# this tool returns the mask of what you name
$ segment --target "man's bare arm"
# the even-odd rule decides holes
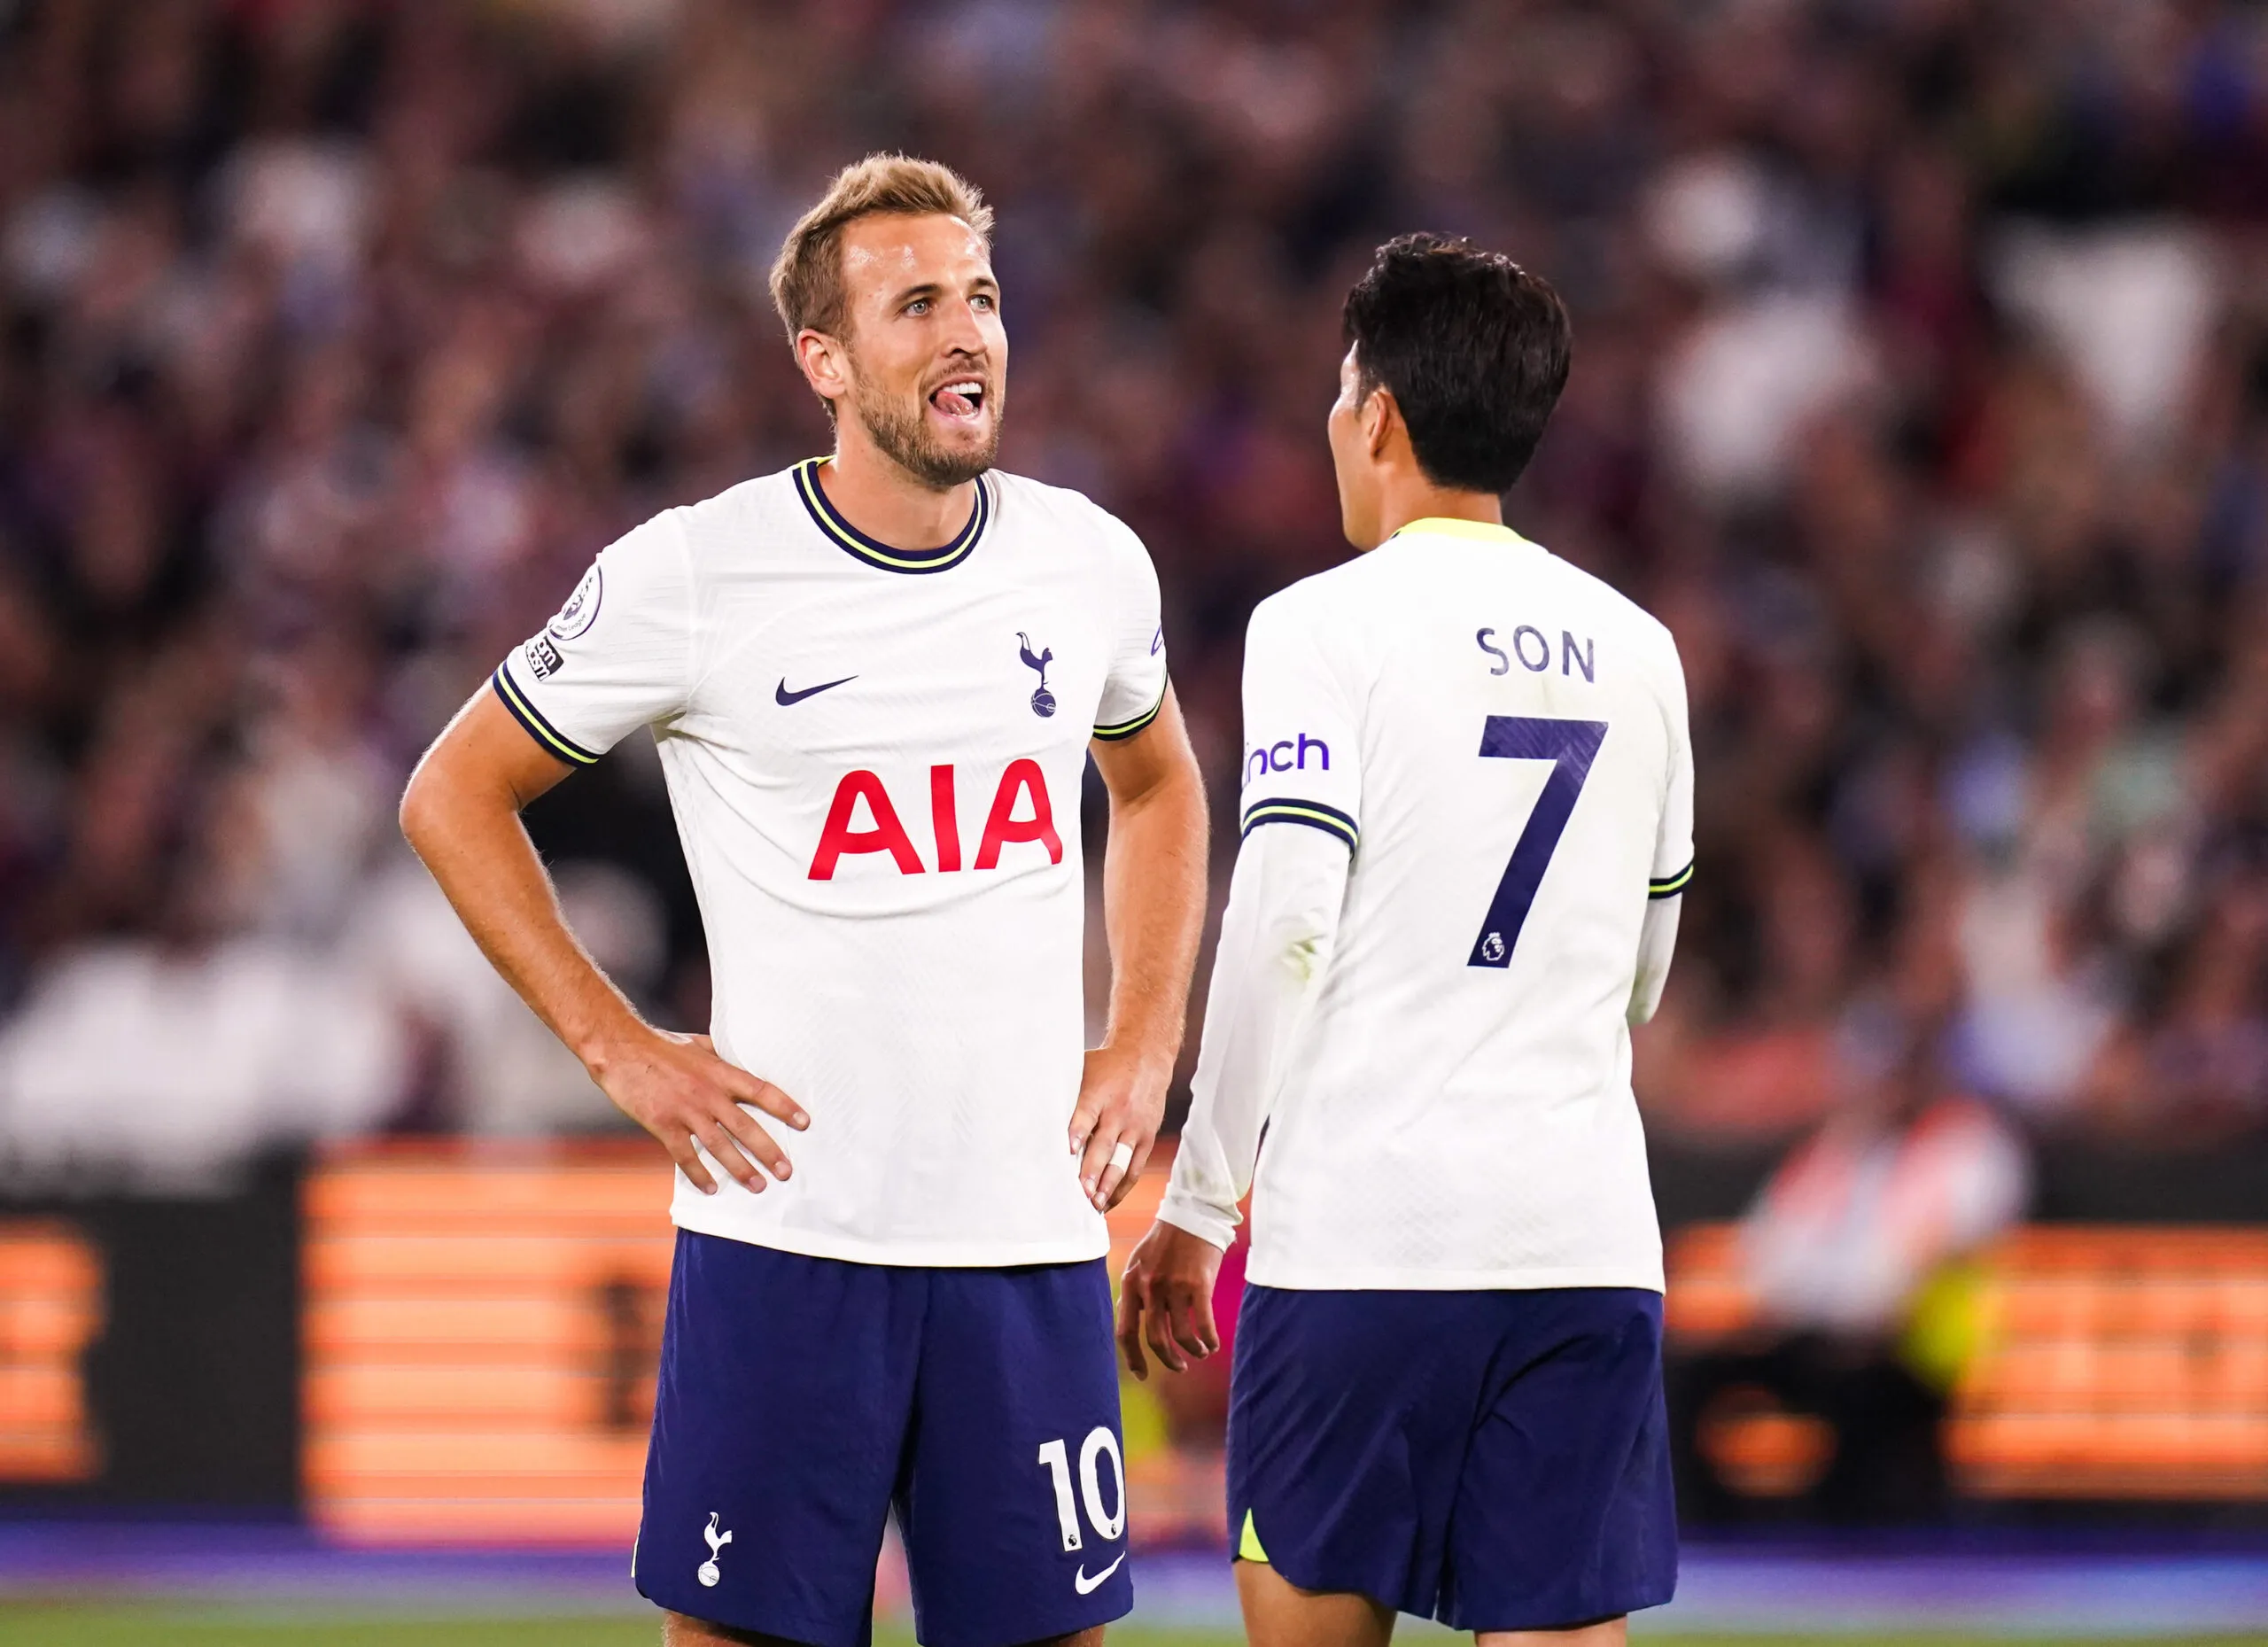
[[[1203,784],[1177,701],[1169,686],[1160,714],[1142,733],[1123,741],[1095,741],[1091,749],[1111,799],[1110,828],[1105,859],[1105,911],[1113,974],[1108,1022],[1103,1045],[1088,1053],[1080,1098],[1070,1124],[1070,1149],[1082,1156],[1080,1179],[1099,1208],[1113,1206],[1143,1169],[1154,1143],[1185,1029],[1188,992],[1203,921],[1207,881],[1208,821]],[[1112,1157],[1121,1143],[1131,1149],[1130,1160],[1114,1165]]]
[[[756,1161],[784,1180],[790,1169],[785,1153],[742,1105],[749,1103],[800,1130],[809,1120],[788,1094],[716,1056],[707,1037],[672,1034],[648,1024],[585,952],[562,918],[552,883],[518,816],[523,808],[555,786],[571,768],[541,749],[485,688],[466,704],[419,763],[400,803],[401,828],[491,963],[581,1061],[615,1104],[656,1138],[697,1187],[709,1193],[718,1187],[694,1143],[752,1192],[765,1187]]]

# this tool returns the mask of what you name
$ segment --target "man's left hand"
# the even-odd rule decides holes
[[[1223,1251],[1199,1236],[1160,1220],[1130,1255],[1122,1281],[1117,1339],[1128,1368],[1138,1379],[1147,1379],[1145,1343],[1171,1371],[1186,1371],[1191,1360],[1203,1360],[1219,1349],[1220,1340],[1211,1301]]]
[[[1069,1128],[1070,1153],[1081,1156],[1079,1174],[1083,1189],[1099,1211],[1115,1206],[1146,1166],[1161,1121],[1173,1068],[1172,1062],[1125,1047],[1107,1045],[1086,1053],[1080,1095]]]

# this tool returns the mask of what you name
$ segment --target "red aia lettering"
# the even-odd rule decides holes
[[[842,856],[889,851],[902,874],[922,874],[924,866],[902,826],[880,778],[871,771],[853,770],[840,780],[808,877],[819,881],[831,880]],[[863,831],[850,827],[857,802],[864,798],[876,827]]]
[[[839,781],[808,876],[816,881],[831,880],[843,856],[888,851],[902,874],[923,874],[925,867],[877,773],[856,769]],[[1052,864],[1061,864],[1062,844],[1054,826],[1044,770],[1035,759],[1024,758],[1011,763],[1003,773],[991,804],[974,867],[980,870],[997,869],[1004,847],[1033,842],[1046,846]],[[929,769],[931,816],[938,870],[948,873],[962,868],[962,847],[958,821],[955,767],[940,764]],[[851,827],[859,801],[864,800],[874,827],[864,829]],[[1029,817],[1015,816],[1026,796],[1031,804]]]
[[[1052,864],[1061,863],[1062,847],[1052,823],[1049,796],[1043,771],[1037,762],[1027,757],[1012,762],[1003,773],[992,804],[975,866],[979,870],[997,868],[1004,844],[1037,841],[1046,845]],[[1029,820],[1018,820],[1013,816],[1019,793],[1029,795],[1035,813]]]
[[[940,872],[953,872],[961,869],[960,843],[957,821],[955,770],[951,765],[940,765],[931,767],[931,796],[933,826]]]

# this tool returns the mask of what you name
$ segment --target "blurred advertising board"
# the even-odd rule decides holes
[[[633,1536],[672,1239],[667,1218],[670,1167],[656,1149],[632,1144],[487,1149],[377,1148],[327,1158],[311,1172],[304,1190],[304,1465],[307,1510],[322,1530],[350,1540],[388,1542],[626,1543]]]
[[[0,1504],[21,1512],[100,1504],[150,1512],[302,1513],[331,1536],[369,1543],[625,1546],[633,1534],[672,1240],[667,1163],[642,1139],[586,1143],[386,1145],[266,1164],[227,1194],[190,1198],[106,1195],[0,1200]],[[1969,1506],[2028,1517],[2052,1500],[2124,1518],[2143,1503],[2224,1519],[2268,1512],[2268,1227],[2101,1220],[2039,1223],[2014,1233],[1968,1265],[1934,1329],[1947,1375],[1943,1447],[1952,1490]],[[1223,1536],[1220,1457],[1227,1367],[1222,1357],[1188,1376],[1122,1384],[1130,1525],[1141,1542],[1213,1542]],[[1668,1318],[1674,1359],[1739,1343],[1762,1328],[1742,1283],[1737,1227],[1720,1217],[1673,1220]],[[1728,1412],[1708,1441],[1762,1505],[1795,1504],[1829,1444],[1806,1412],[1761,1406]],[[1112,1220],[1114,1270],[1148,1224],[1164,1176],[1158,1161]],[[1231,1255],[1219,1301],[1226,1330],[1240,1288],[1240,1255]]]
[[[1945,1442],[1956,1480],[1977,1497],[2268,1501],[2268,1231],[2246,1228],[2140,1229],[2037,1227],[2017,1232],[1994,1251],[1978,1298],[1981,1346],[1959,1382]]]
[[[669,1163],[650,1144],[628,1141],[514,1146],[384,1146],[334,1154],[316,1163],[304,1186],[303,1411],[306,1506],[322,1530],[346,1541],[385,1543],[627,1544],[634,1534],[672,1247]],[[1218,1534],[1218,1460],[1170,1445],[1172,1417],[1138,1394],[1130,1407],[1128,1472],[1137,1538]],[[1113,1217],[1113,1273],[1149,1221],[1164,1178],[1160,1162]]]
[[[2165,1503],[2230,1507],[2268,1503],[2268,1230],[2247,1226],[2037,1224],[2017,1230],[1947,1273],[1929,1304],[1946,1387],[1941,1443],[1953,1489],[1971,1503]],[[1743,1282],[1736,1224],[1689,1224],[1670,1239],[1666,1324],[1673,1350],[1690,1355],[1769,1331]],[[1757,1499],[1794,1496],[1818,1477],[1831,1444],[1816,1416],[1761,1402],[1704,1435],[1722,1469]]]
[[[153,1511],[291,1513],[299,1498],[298,1163],[280,1159],[260,1162],[229,1185],[199,1194],[161,1195],[104,1190],[0,1200],[0,1504],[21,1514],[117,1505]]]
[[[21,1483],[82,1483],[99,1474],[102,1446],[90,1410],[84,1351],[101,1332],[105,1293],[102,1253],[75,1223],[57,1216],[0,1218],[0,1480]]]

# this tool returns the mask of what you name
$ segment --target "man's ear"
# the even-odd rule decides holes
[[[838,339],[808,327],[798,332],[793,346],[796,362],[811,388],[822,399],[832,403],[847,396],[850,391],[847,350]]]
[[[1363,403],[1361,416],[1367,450],[1373,459],[1381,458],[1402,422],[1397,403],[1389,391],[1381,385],[1373,390]]]

